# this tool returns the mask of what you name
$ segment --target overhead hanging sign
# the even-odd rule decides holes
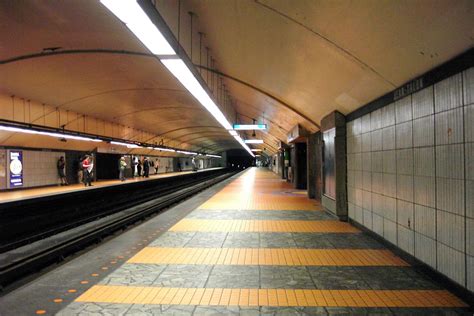
[[[267,129],[267,125],[265,124],[234,124],[233,127],[234,130],[265,130]]]
[[[287,135],[287,141],[288,143],[305,142],[305,138],[309,135],[309,133],[305,128],[298,124],[292,128]]]
[[[21,187],[23,186],[23,170],[22,151],[9,151],[9,178],[10,188]]]

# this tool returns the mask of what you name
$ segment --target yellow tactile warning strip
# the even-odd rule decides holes
[[[361,231],[347,223],[336,221],[331,221],[327,220],[323,221],[274,220],[219,220],[197,219],[183,219],[169,229],[169,231],[186,231],[209,232],[293,232],[324,233],[357,233]]]
[[[408,266],[408,264],[388,250],[360,249],[316,249],[274,248],[164,248],[146,247],[126,262],[131,263],[166,264],[219,265],[266,265],[311,266]]]
[[[285,306],[356,307],[467,307],[467,305],[447,291],[443,290],[317,290],[295,289],[255,289],[189,288],[145,287],[96,285],[77,298],[78,302],[137,304],[186,305],[217,306]]]
[[[281,179],[276,175],[270,172],[261,170],[251,169],[235,180],[200,206],[199,209],[209,209],[230,210],[234,209],[245,210],[290,210],[309,211],[322,210],[321,205],[317,202],[308,198],[305,191],[295,191],[291,184]]]

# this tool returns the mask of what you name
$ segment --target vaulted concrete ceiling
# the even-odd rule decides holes
[[[467,50],[474,45],[474,2],[470,0],[413,1],[363,0],[358,1],[274,0],[181,0],[181,43],[189,42],[188,10],[195,13],[193,48],[197,51],[197,30],[205,33],[205,46],[210,47],[219,71],[248,83],[283,101],[286,106],[255,90],[228,78],[224,81],[235,103],[239,121],[248,123],[254,118],[269,124],[269,133],[256,132],[266,140],[265,148],[274,153],[278,140],[284,140],[289,129],[298,123],[315,132],[321,117],[335,109],[346,114]],[[204,143],[223,148],[238,147],[213,119],[155,59],[141,56],[96,53],[63,55],[31,59],[0,65],[0,90],[7,92],[149,131],[198,144]],[[110,49],[147,53],[145,49],[123,25],[95,0],[77,1],[51,1],[0,1],[0,60],[40,52],[43,48],[60,46],[64,49]],[[177,36],[177,1],[157,1],[156,6]],[[202,63],[195,52],[193,60],[196,64]],[[189,56],[189,46],[182,44]]]

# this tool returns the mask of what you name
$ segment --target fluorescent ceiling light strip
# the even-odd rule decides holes
[[[0,130],[4,130],[5,131],[21,133],[30,134],[40,135],[54,137],[69,139],[75,140],[88,141],[97,142],[101,142],[101,140],[87,137],[66,134],[51,132],[41,131],[30,129],[14,127],[6,126],[0,126]]]
[[[176,152],[176,151],[175,149],[165,148],[163,148],[157,147],[153,149],[163,151],[170,152]]]
[[[204,155],[208,157],[221,158],[221,156],[217,155],[210,154],[206,154]]]
[[[176,54],[174,50],[159,30],[151,21],[147,15],[136,1],[137,0],[100,0],[101,3],[122,21],[139,40],[155,55],[174,55]]]
[[[205,90],[190,70],[186,65],[181,59],[161,59],[162,63],[181,83],[214,117],[225,129],[230,130],[233,128],[224,115]]]
[[[193,152],[178,150],[175,151],[178,153],[179,153],[191,155],[197,155],[197,153]]]
[[[265,142],[263,140],[255,139],[247,139],[243,141],[247,144],[261,144]]]
[[[235,139],[240,143],[243,148],[247,150],[248,153],[253,157],[255,157],[254,153],[253,153],[250,149],[243,141],[240,136],[234,136]]]
[[[234,124],[233,126],[234,130],[265,130],[267,129],[267,125],[265,124]]]
[[[260,152],[263,150],[261,149],[251,149],[251,151],[256,152]]]
[[[234,136],[238,136],[238,134],[235,130],[231,130],[229,131],[230,135]]]

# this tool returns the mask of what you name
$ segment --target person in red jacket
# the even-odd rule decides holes
[[[93,164],[92,160],[90,156],[86,156],[82,163],[82,165],[84,176],[83,175],[84,181],[84,185],[87,186],[92,186],[91,181],[92,183],[92,176]]]

